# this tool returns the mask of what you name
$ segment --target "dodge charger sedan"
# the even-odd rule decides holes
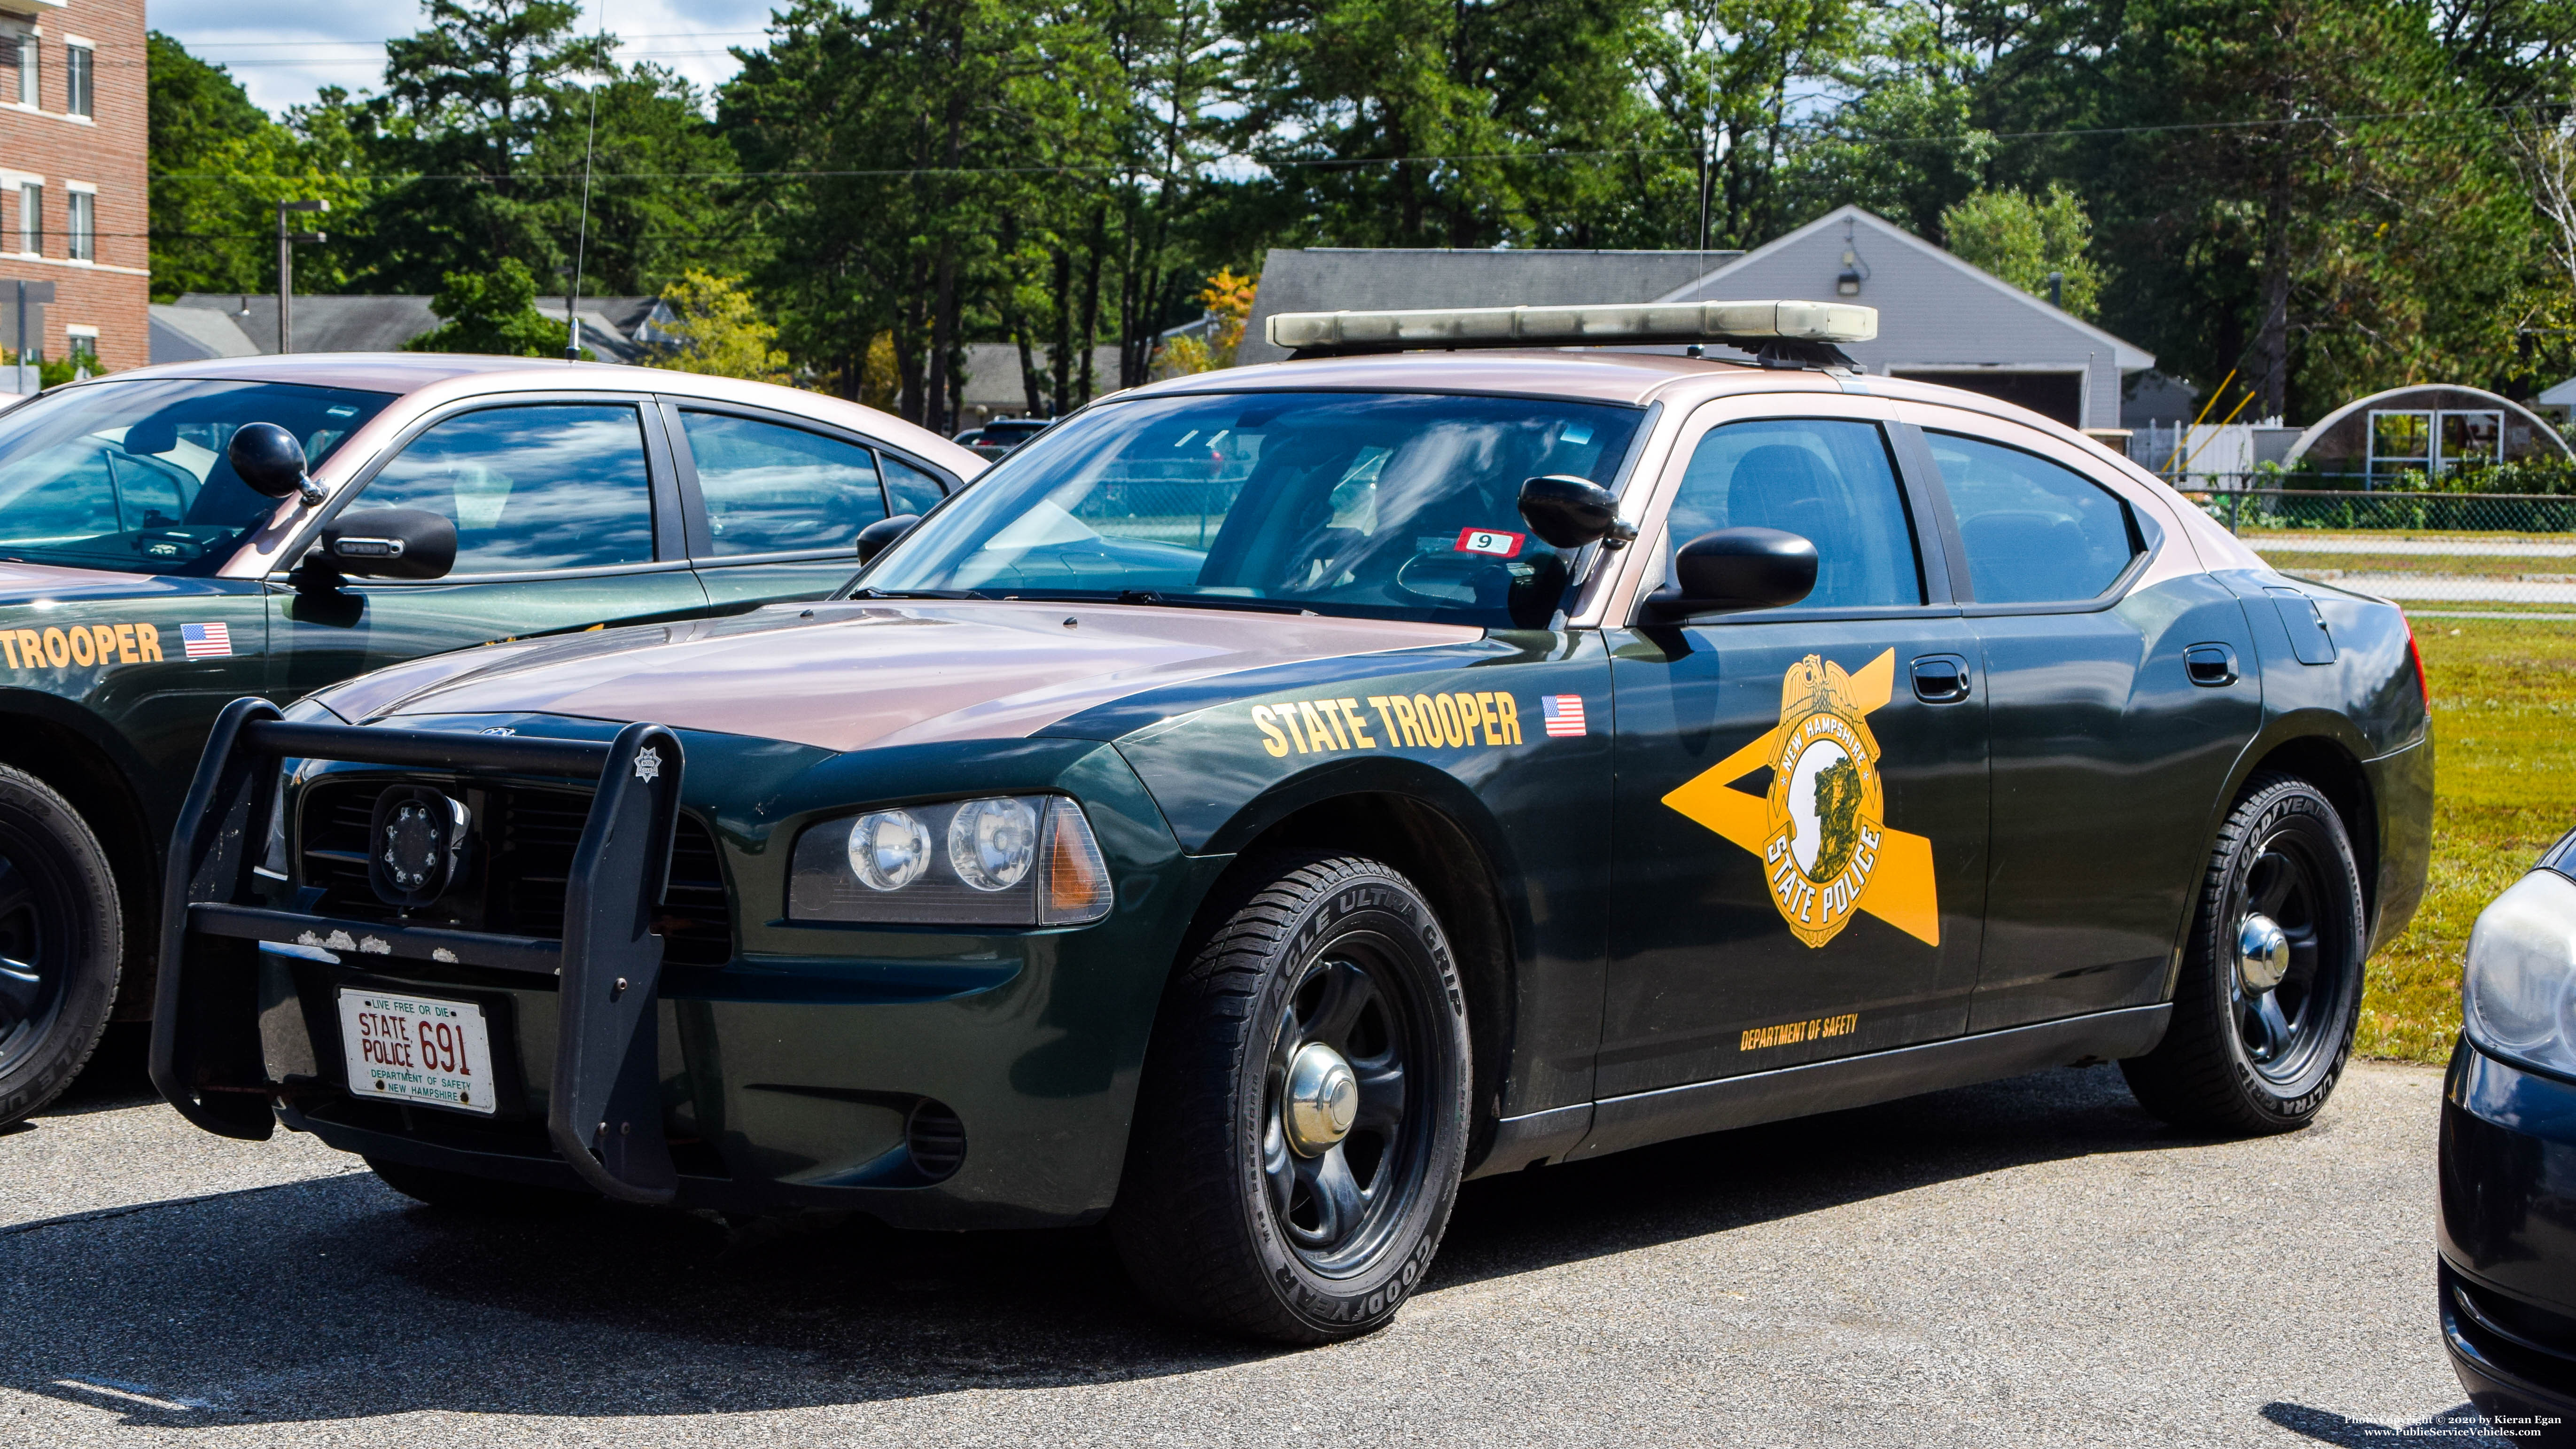
[[[906,533],[833,599],[497,646],[402,664],[278,706],[237,700],[209,744],[173,847],[154,1076],[191,1121],[240,1138],[309,1131],[426,1203],[473,1207],[591,1196],[766,1213],[832,1208],[935,1229],[1107,1222],[1141,1291],[1188,1319],[1297,1343],[1381,1326],[1424,1278],[1462,1180],[2074,1062],[2116,1060],[2149,1110],[2207,1131],[2274,1133],[2312,1121],[2349,1058],[2367,954],[2415,910],[2426,867],[2432,764],[2421,670],[2393,605],[2276,573],[2164,484],[2075,433],[1991,398],[1859,373],[1836,345],[1875,329],[1867,308],[1786,302],[1279,316],[1270,325],[1293,359],[1122,392],[1055,426]],[[1565,349],[1600,342],[1741,349],[1750,359]]]
[[[161,861],[189,777],[218,711],[245,692],[286,700],[376,667],[463,646],[627,623],[702,619],[833,592],[855,572],[857,534],[892,515],[921,514],[986,466],[970,452],[890,416],[809,392],[652,369],[431,354],[303,354],[143,368],[52,390],[0,413],[0,1125],[36,1110],[71,1081],[111,1017],[149,1011]]]

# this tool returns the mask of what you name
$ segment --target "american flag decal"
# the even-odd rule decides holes
[[[1545,723],[1545,733],[1552,737],[1581,737],[1588,733],[1583,701],[1579,695],[1542,696],[1540,701]]]
[[[201,624],[183,624],[181,628],[186,658],[230,657],[233,653],[227,623],[216,622]]]

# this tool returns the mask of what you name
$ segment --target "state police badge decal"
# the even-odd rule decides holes
[[[1797,940],[1820,949],[1847,927],[1857,911],[1872,914],[1930,946],[1939,944],[1939,909],[1929,838],[1888,828],[1878,763],[1882,752],[1866,716],[1890,702],[1894,651],[1888,650],[1854,673],[1818,655],[1807,655],[1783,674],[1779,724],[1663,798],[1664,804],[1760,858],[1773,902]],[[1766,765],[1773,771],[1770,789],[1760,798],[1733,788],[1733,782]]]

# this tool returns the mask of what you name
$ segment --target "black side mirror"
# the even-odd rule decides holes
[[[1547,475],[1527,479],[1519,492],[1518,505],[1521,515],[1539,538],[1557,549],[1571,550],[1599,541],[1612,548],[1622,547],[1636,537],[1636,527],[1619,519],[1617,496],[1590,480],[1569,475]]]
[[[308,506],[320,503],[325,495],[306,478],[304,448],[290,431],[274,423],[256,422],[237,428],[227,446],[227,457],[237,475],[254,491],[271,498],[298,496]]]
[[[441,578],[452,569],[459,544],[454,523],[445,516],[425,510],[405,508],[378,508],[345,513],[324,527],[318,551],[323,566],[342,575],[418,580]]]
[[[892,516],[866,526],[856,536],[856,556],[862,566],[867,565],[922,521],[920,515],[905,514]]]
[[[1785,607],[1803,600],[1814,588],[1819,560],[1813,543],[1800,535],[1764,527],[1731,527],[1704,534],[1685,543],[1675,556],[1674,572],[1679,585],[1659,589],[1642,601],[1652,614],[1665,618]]]

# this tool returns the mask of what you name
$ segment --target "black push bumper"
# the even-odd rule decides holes
[[[2576,1443],[2576,1085],[2499,1060],[2462,1039],[2450,1063],[2442,1112],[2439,1158],[2440,1322],[2453,1366],[2472,1402],[2492,1420],[2513,1419],[2540,1430],[2536,1443]]]
[[[662,1125],[655,1006],[664,942],[650,927],[667,879],[682,779],[680,742],[662,725],[631,723],[606,743],[289,722],[266,700],[241,699],[220,715],[179,818],[166,879],[151,1071],[158,1090],[189,1120],[213,1133],[257,1140],[269,1137],[288,1086],[269,1079],[258,1028],[257,943],[344,931],[387,955],[553,979],[560,994],[558,1040],[547,1126],[553,1147],[578,1176],[608,1196],[639,1202],[668,1202],[678,1182]],[[493,776],[539,776],[597,785],[568,881],[562,940],[552,940],[309,914],[265,902],[253,872],[287,758]]]

